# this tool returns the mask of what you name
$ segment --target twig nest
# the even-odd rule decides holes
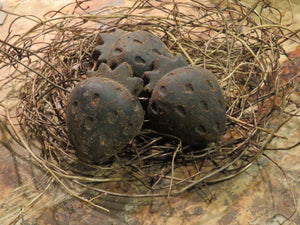
[[[144,31],[136,31],[129,33],[125,34],[119,38],[113,46],[111,50],[110,54],[108,58],[108,64],[113,68],[122,63],[127,62],[132,68],[135,77],[136,76],[141,77],[145,71],[151,71],[153,63],[155,59],[158,55],[164,55],[162,56],[172,57],[170,52],[160,39],[148,32]]]
[[[148,110],[151,124],[156,130],[174,135],[180,137],[184,143],[192,145],[201,145],[216,141],[225,131],[225,126],[226,116],[224,99],[219,85],[216,79],[212,73],[202,68],[186,66],[171,71],[160,79],[155,86],[149,104]]]
[[[78,158],[83,161],[98,163],[104,162],[114,155],[122,150],[140,131],[144,117],[144,112],[139,101],[122,85],[110,79],[105,78],[93,77],[80,82],[73,89],[68,100],[66,110],[66,119],[69,137],[75,147],[75,151]]]

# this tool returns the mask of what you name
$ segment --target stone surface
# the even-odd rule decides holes
[[[1,11],[2,10],[7,10],[7,5],[6,1],[2,0],[1,2],[0,0],[0,25],[2,25],[4,22],[7,16],[7,13],[3,11]]]
[[[76,225],[87,224],[93,225],[100,224],[177,224],[215,224],[234,225],[241,224],[258,225],[262,224],[273,225],[281,224],[293,211],[293,200],[286,178],[280,169],[265,157],[261,157],[258,162],[234,179],[210,186],[208,188],[196,189],[177,197],[148,199],[145,203],[135,199],[106,197],[108,198],[98,202],[109,208],[111,212],[107,214],[102,211],[90,207],[78,200],[70,199],[69,195],[62,191],[54,185],[31,207],[23,212],[27,204],[43,190],[36,190],[40,184],[39,180],[43,181],[44,171],[40,171],[33,166],[30,160],[25,162],[21,157],[29,158],[23,149],[9,140],[7,135],[3,135],[3,128],[1,135],[0,160],[0,224],[7,225],[20,211],[22,216],[17,224],[38,225],[50,224],[55,225],[63,225],[72,224]],[[269,151],[265,153],[281,166],[288,178],[298,204],[300,206],[300,169],[299,165],[300,159],[300,146],[289,150]],[[42,13],[72,1],[46,0],[8,0],[9,9],[23,14],[32,14],[42,16]],[[291,146],[300,140],[300,117],[295,117],[277,132],[287,137],[288,141],[276,137],[268,148],[282,148]],[[299,209],[291,220],[284,224],[296,225],[300,224],[300,214]],[[25,194],[18,198],[23,200],[11,203],[17,192],[16,187],[24,189]],[[300,6],[298,1],[293,1],[294,7],[295,19],[299,21]],[[21,33],[28,28],[21,23],[13,29]],[[0,31],[7,29],[12,17],[8,16]],[[289,9],[285,1],[276,0],[271,3],[284,4],[285,8]],[[94,5],[104,4],[109,1],[90,1]],[[4,37],[6,32],[1,32],[0,37]],[[0,97],[4,96],[1,88]],[[299,100],[299,95],[293,97]]]

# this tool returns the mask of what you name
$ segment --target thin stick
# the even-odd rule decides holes
[[[179,47],[183,53],[187,58],[188,60],[191,64],[192,65],[194,65],[194,62],[186,51],[183,47],[180,42],[178,42],[176,38],[172,33],[168,32],[167,33],[175,42]]]
[[[16,223],[18,218],[23,214],[37,201],[46,193],[53,183],[55,179],[53,178],[51,178],[50,182],[48,184],[42,192],[40,193],[34,198],[23,208],[21,210],[12,220],[9,224],[14,224]]]
[[[181,151],[182,147],[181,140],[178,141],[180,141],[174,153],[173,152],[172,161],[171,177],[170,183],[168,195],[168,197],[170,197],[172,189],[174,175],[175,165],[175,159],[178,152]]]
[[[256,126],[253,125],[253,124],[245,122],[241,120],[235,118],[229,115],[227,115],[227,119],[228,118],[233,121],[241,124],[247,126],[258,129],[259,130],[260,130],[269,134],[270,134],[274,131],[268,129]],[[279,133],[274,133],[274,136],[284,139],[289,139],[286,136],[278,134]]]

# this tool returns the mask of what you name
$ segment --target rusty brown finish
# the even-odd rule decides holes
[[[133,72],[129,64],[125,62],[117,66],[113,71],[107,64],[103,63],[102,62],[97,71],[88,71],[87,74],[88,77],[103,77],[111,79],[125,86],[133,95],[138,96],[141,92],[143,88],[144,83],[142,79],[138,77],[133,77]]]
[[[145,31],[137,31],[128,33],[120,37],[120,38],[114,45],[111,50],[110,55],[108,59],[108,63],[112,68],[124,62],[126,62],[131,66],[135,76],[141,77],[145,71],[151,71],[153,66],[153,62],[158,55],[164,55],[162,56],[172,57],[171,53],[163,43],[156,37],[150,33]]]
[[[200,145],[215,141],[225,132],[225,125],[226,117],[225,106],[223,96],[217,80],[211,72],[198,67],[192,67],[188,66],[176,69],[164,76],[156,85],[152,94],[148,110],[152,125],[158,130],[178,136],[187,144],[196,145]]]
[[[105,63],[108,61],[109,53],[110,55],[110,50],[117,40],[123,35],[127,32],[122,30],[118,29],[113,32],[109,33],[101,33],[97,36],[95,49],[94,50],[92,53],[92,58],[98,62],[99,64],[101,63]]]
[[[90,78],[79,83],[71,92],[67,105],[66,114],[68,131],[70,139],[75,147],[77,157],[81,160],[89,162],[101,163],[107,160],[115,154],[121,151],[139,131],[143,123],[144,113],[138,100],[122,85],[112,80],[105,78]]]
[[[165,75],[169,72],[177,68],[188,66],[188,64],[182,54],[178,54],[176,57],[172,58],[160,55],[156,57],[155,62],[154,60],[153,67],[154,65],[153,71],[148,71],[144,73],[143,78],[144,80],[148,81],[147,85],[143,88],[144,94],[145,96],[151,95],[152,92],[157,82]]]

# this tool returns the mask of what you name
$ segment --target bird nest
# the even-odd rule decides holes
[[[130,7],[106,7],[95,13],[91,13],[84,6],[85,1],[77,1],[72,12],[67,14],[64,9],[48,12],[42,20],[31,17],[35,24],[30,30],[22,35],[9,35],[5,41],[1,41],[1,68],[9,68],[8,84],[17,84],[17,90],[10,94],[10,98],[15,97],[19,99],[16,118],[19,123],[20,131],[6,112],[9,124],[7,128],[17,142],[28,151],[38,165],[71,194],[95,206],[102,208],[93,197],[103,193],[110,195],[128,197],[152,197],[177,195],[197,186],[220,182],[234,177],[246,170],[261,155],[274,137],[285,138],[276,132],[291,117],[286,117],[285,111],[296,85],[296,76],[283,77],[279,61],[280,57],[288,56],[282,46],[287,40],[291,40],[297,35],[282,24],[280,11],[260,1],[251,6],[236,1],[217,4],[204,4],[197,1],[178,2],[174,1],[134,1]],[[218,142],[202,147],[183,145],[179,138],[144,128],[128,145],[124,151],[116,155],[106,164],[97,165],[81,162],[76,158],[66,130],[65,109],[67,99],[71,89],[80,81],[86,78],[86,71],[95,68],[95,63],[91,57],[99,33],[113,32],[116,28],[128,31],[145,30],[160,38],[173,54],[182,53],[190,64],[200,66],[211,71],[216,77],[222,89],[226,104],[227,116],[226,133]],[[75,184],[93,194],[91,198],[82,198],[70,188]],[[38,152],[32,150],[32,143],[38,144]],[[140,101],[148,100],[140,97]]]

